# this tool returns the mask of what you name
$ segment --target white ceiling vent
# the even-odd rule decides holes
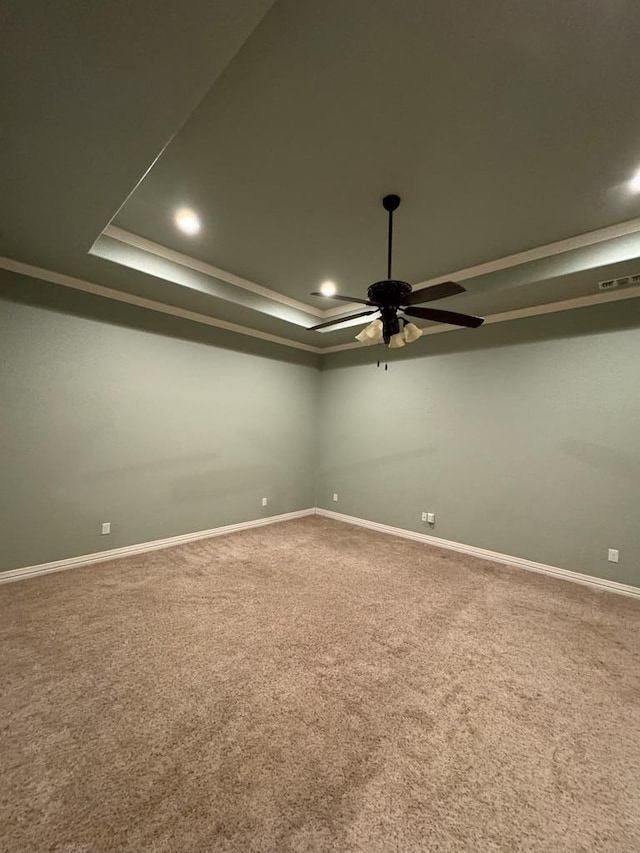
[[[635,274],[637,275],[626,276],[599,282],[598,287],[598,291],[604,291],[620,287],[637,285],[640,284],[640,274]]]

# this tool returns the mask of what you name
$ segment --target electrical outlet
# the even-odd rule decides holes
[[[333,493],[333,498],[332,498],[334,502],[337,502],[338,500],[338,495],[337,493]]]
[[[101,534],[103,535],[110,534],[111,530],[111,526],[110,522],[103,522],[101,526]]]
[[[267,506],[268,502],[268,501],[267,497],[263,497],[262,500],[262,506],[265,507]]]
[[[431,512],[430,512],[428,513],[427,514],[427,522],[430,524],[435,524],[435,513]]]
[[[608,549],[608,561],[615,563],[619,563],[619,551],[616,549]]]
[[[422,512],[421,517],[422,522],[427,522],[427,514],[426,512]]]

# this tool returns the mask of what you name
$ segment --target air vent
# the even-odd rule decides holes
[[[637,275],[626,276],[599,282],[598,287],[598,291],[605,291],[620,287],[637,285],[640,284],[640,274],[635,274]]]

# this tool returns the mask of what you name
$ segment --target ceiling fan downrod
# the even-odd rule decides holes
[[[383,207],[389,213],[388,230],[388,248],[387,271],[387,279],[390,280],[392,273],[392,255],[393,233],[393,212],[399,207],[401,199],[398,195],[391,194],[383,197]]]

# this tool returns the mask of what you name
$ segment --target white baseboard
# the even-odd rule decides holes
[[[171,547],[191,542],[280,522],[315,514],[315,508],[306,509],[219,527],[207,530],[184,534],[159,540],[147,542],[46,563],[0,572],[0,584],[107,561]]]
[[[37,565],[0,572],[0,584],[144,553],[271,524],[316,514],[339,521],[407,539],[477,557],[509,566],[539,573],[598,589],[640,599],[640,588],[536,562],[529,560],[404,529],[319,508],[309,508],[301,510],[162,539]]]
[[[513,556],[439,538],[431,535],[395,527],[323,509],[316,508],[316,514],[339,521],[407,539],[473,556],[514,567],[547,575],[567,581],[640,599],[640,588],[552,566]]]

